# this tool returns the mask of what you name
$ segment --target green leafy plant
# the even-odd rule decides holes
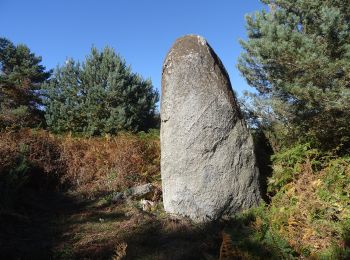
[[[2,186],[0,199],[0,203],[3,208],[11,207],[21,189],[25,186],[29,178],[28,173],[31,167],[27,159],[28,153],[28,146],[22,143],[18,146],[20,147],[19,152],[15,160],[16,162],[15,166],[2,176]]]
[[[285,149],[277,153],[272,156],[274,174],[268,181],[268,192],[274,194],[278,192],[281,188],[292,181],[301,173],[302,169],[302,165],[307,162],[311,164],[312,169],[317,169],[322,166],[322,162],[320,159],[320,152],[316,149],[312,149],[309,143],[304,144],[298,144],[293,147]]]

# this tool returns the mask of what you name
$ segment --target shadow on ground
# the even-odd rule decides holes
[[[86,202],[63,193],[43,193],[27,190],[22,195],[11,210],[1,211],[0,220],[0,259],[109,259],[118,253],[118,245],[127,244],[127,259],[192,259],[207,253],[218,256],[220,246],[219,225],[201,226],[194,226],[188,220],[170,219],[158,211],[150,213],[144,212],[136,206],[137,202],[130,202],[117,205],[109,203],[103,199]]]
[[[62,226],[55,223],[56,221],[66,219],[66,216],[71,214],[74,210],[75,202],[59,193],[50,193],[25,190],[11,208],[1,210],[0,219],[0,259],[42,259],[51,257],[52,250],[57,242],[63,231]]]
[[[117,259],[219,259],[223,231],[231,235],[231,258],[236,259],[248,259],[252,257],[260,259],[272,258],[278,254],[258,241],[249,238],[255,235],[251,223],[255,220],[251,217],[239,218],[202,225],[195,224],[186,219],[171,218],[164,213],[161,205],[149,212],[142,211],[138,201],[128,201],[118,204],[111,203],[106,195],[102,193],[93,200],[82,199],[81,194],[56,191],[40,190],[40,187],[30,185],[18,192],[11,192],[16,195],[10,204],[4,204],[4,197],[0,201],[0,259],[113,259]]]
[[[244,239],[251,235],[254,231],[248,227],[250,223],[249,219],[222,221],[205,225],[196,225],[185,219],[170,219],[160,208],[150,212],[144,212],[138,206],[136,201],[130,201],[118,205],[110,203],[103,198],[87,201],[62,193],[42,193],[28,190],[22,193],[21,199],[13,210],[1,214],[0,259],[110,259],[114,256],[125,256],[125,259],[218,259],[222,240],[222,231],[227,232],[231,235],[233,244],[236,251],[237,259],[246,259],[242,253],[247,251],[259,260],[259,255],[271,257],[275,255],[263,245]]]

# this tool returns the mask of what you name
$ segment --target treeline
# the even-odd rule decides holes
[[[150,80],[146,80],[136,73],[132,72],[131,68],[120,55],[116,54],[112,48],[106,47],[102,51],[92,48],[85,61],[81,63],[72,59],[67,60],[63,66],[58,66],[53,70],[47,70],[41,63],[42,59],[31,52],[27,46],[22,44],[16,45],[6,38],[0,38],[0,129],[28,127],[45,127],[55,133],[71,133],[90,136],[94,135],[113,134],[123,130],[130,131],[146,131],[151,128],[157,128],[159,123],[159,116],[156,109],[156,104],[159,98],[158,92],[154,89]]]
[[[256,92],[248,94],[252,99],[248,103],[250,119],[255,126],[269,133],[277,150],[281,147],[289,146],[299,142],[308,142],[324,151],[331,151],[344,154],[350,152],[350,29],[349,25],[350,17],[350,2],[339,0],[324,1],[318,0],[299,0],[295,1],[287,0],[263,0],[262,2],[269,5],[270,11],[261,11],[247,17],[247,23],[248,41],[240,41],[244,51],[239,60],[238,68],[249,84],[255,88]]]
[[[246,16],[248,39],[241,41],[243,51],[238,62],[238,68],[249,84],[256,89],[253,93],[247,93],[244,102],[244,113],[255,134],[258,160],[261,165],[261,173],[268,177],[265,188],[268,203],[261,208],[253,212],[254,216],[252,227],[257,231],[260,243],[271,248],[277,248],[282,259],[290,259],[308,258],[315,259],[349,259],[350,255],[350,71],[350,1],[336,0],[325,1],[319,0],[262,0],[267,9]]]

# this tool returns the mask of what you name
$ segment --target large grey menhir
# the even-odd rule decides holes
[[[259,185],[259,173],[254,152],[253,140],[243,119],[230,83],[229,77],[221,61],[203,37],[192,35],[187,35],[176,40],[169,52],[164,62],[162,76],[161,119],[161,170],[164,207],[167,212],[188,217],[196,221],[203,221],[214,220],[226,215],[257,205],[261,197]]]

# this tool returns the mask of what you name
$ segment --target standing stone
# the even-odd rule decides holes
[[[192,35],[188,35],[178,39],[170,50],[163,65],[162,82],[161,115],[161,169],[164,207],[167,212],[183,216],[187,216],[196,221],[204,221],[217,219],[224,215],[230,214],[257,205],[261,197],[258,180],[259,174],[254,153],[253,141],[242,116],[232,89],[228,75],[220,60],[203,37]]]

